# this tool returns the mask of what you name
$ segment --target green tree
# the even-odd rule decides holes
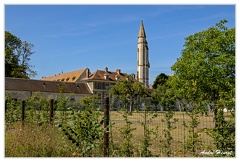
[[[172,69],[174,72],[175,86],[172,88],[176,89],[180,98],[191,99],[195,100],[197,99],[210,100],[216,102],[223,98],[224,96],[220,94],[224,92],[233,97],[234,97],[235,91],[235,28],[229,29],[223,25],[228,21],[222,20],[213,27],[208,29],[194,34],[187,37],[184,46],[185,47],[182,51],[182,55],[172,67]]]
[[[7,77],[26,78],[34,77],[36,75],[36,71],[32,70],[32,66],[29,64],[30,58],[33,53],[32,48],[34,47],[33,44],[29,43],[25,41],[22,41],[16,36],[7,31],[5,31],[5,76]]]
[[[155,80],[153,86],[154,89],[156,89],[158,85],[162,85],[168,80],[168,76],[166,74],[162,73],[158,75]]]
[[[177,98],[176,97],[174,94],[174,92],[171,87],[172,81],[172,76],[167,76],[167,79],[165,80],[162,79],[162,82],[156,86],[158,87],[153,91],[152,95],[151,102],[156,105],[160,105],[162,106],[164,110],[174,110],[175,106],[175,102]]]
[[[235,151],[235,140],[234,142],[235,130],[234,119],[230,120],[225,120],[222,109],[227,108],[232,111],[232,118],[235,118],[234,112],[235,106],[234,104],[235,100],[235,28],[230,29],[224,25],[228,20],[222,20],[214,26],[202,31],[189,36],[185,40],[184,48],[182,51],[182,55],[172,67],[174,74],[171,80],[171,89],[166,91],[174,91],[174,95],[178,98],[183,99],[188,102],[188,105],[202,105],[199,107],[192,107],[192,114],[197,117],[201,111],[195,109],[201,108],[204,112],[203,102],[208,103],[213,108],[215,127],[210,133],[214,139],[217,149],[224,151]],[[231,143],[232,145],[225,145],[225,143]],[[232,138],[224,138],[228,136]]]
[[[110,94],[117,96],[121,101],[125,103],[129,103],[130,104],[125,104],[129,106],[130,113],[131,112],[133,107],[134,101],[135,100],[137,100],[137,97],[145,97],[148,93],[146,89],[143,84],[137,81],[132,79],[131,77],[127,77],[127,78],[117,81],[116,84],[111,87],[109,93],[110,91]]]

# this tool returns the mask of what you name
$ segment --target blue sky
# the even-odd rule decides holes
[[[126,73],[136,73],[137,45],[137,37],[141,20],[143,20],[149,48],[150,68],[150,83],[151,85],[159,73],[171,74],[171,67],[181,55],[184,43],[184,38],[195,33],[206,29],[214,25],[222,19],[227,19],[229,23],[225,24],[230,28],[235,27],[235,5],[5,5],[5,30],[9,31],[21,39],[34,44],[33,52],[35,51],[31,58],[30,64],[33,65],[38,75],[33,79],[39,79],[43,76],[48,76],[63,72],[67,72],[89,67],[91,72],[108,67],[109,71],[114,71],[119,68]]]

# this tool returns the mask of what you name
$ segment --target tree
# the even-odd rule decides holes
[[[202,31],[189,36],[185,40],[184,48],[182,51],[182,55],[172,67],[174,74],[171,80],[171,87],[166,93],[174,91],[174,94],[176,98],[184,99],[191,108],[192,106],[193,112],[189,115],[195,115],[192,117],[196,118],[203,107],[207,104],[211,105],[214,113],[214,118],[215,128],[211,130],[209,134],[213,137],[217,149],[224,151],[235,151],[235,102],[235,28],[228,29],[224,24],[227,23],[227,20],[222,20],[214,26]],[[225,119],[223,113],[224,107],[231,111],[232,115],[230,120]]]
[[[174,72],[175,84],[175,88],[178,89],[178,94],[180,98],[193,99],[205,99],[217,102],[223,97],[222,92],[227,93],[233,97],[235,93],[235,28],[229,29],[223,25],[228,21],[222,20],[213,27],[208,29],[194,34],[187,37],[184,46],[185,47],[182,51],[182,55],[172,67],[172,69]]]
[[[171,76],[166,76],[169,78],[160,84],[158,84],[157,88],[153,91],[152,95],[151,102],[156,105],[161,105],[164,110],[174,110],[175,108],[175,104],[177,97],[175,95],[173,90],[171,86],[172,85],[172,81],[173,77]]]
[[[147,94],[148,93],[146,89],[143,84],[139,82],[134,80],[130,77],[127,77],[127,78],[117,81],[116,84],[111,87],[109,93],[110,91],[110,94],[117,96],[119,99],[125,103],[129,103],[129,109],[131,113],[133,107],[134,101],[135,98],[136,100],[138,96],[141,97],[145,97]]]
[[[29,43],[25,41],[21,41],[19,38],[7,31],[5,31],[5,77],[27,78],[33,77],[36,75],[36,71],[35,71],[31,69],[32,67],[29,63],[31,55],[35,52],[32,52],[33,44]]]
[[[153,87],[155,89],[153,93],[152,94],[151,102],[156,105],[160,104],[160,105],[164,107],[165,103],[170,103],[169,98],[171,96],[166,96],[166,92],[168,88],[169,90],[169,86],[167,82],[169,78],[170,77],[163,73],[159,74],[156,78],[154,82]],[[167,100],[169,101],[166,101]]]
[[[168,80],[168,76],[166,74],[162,73],[158,75],[155,80],[153,86],[154,89],[156,89],[158,85],[162,85]]]

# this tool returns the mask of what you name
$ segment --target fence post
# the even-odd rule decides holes
[[[49,121],[50,119],[50,124],[53,125],[53,101],[55,100],[51,99],[50,100],[50,117]]]
[[[109,123],[109,97],[106,96],[104,99],[104,127],[106,130],[104,133],[104,157],[108,157],[109,155],[109,127],[108,129]]]
[[[21,104],[22,110],[22,126],[24,126],[25,118],[25,100],[22,100]]]
[[[6,98],[5,100],[5,112],[6,114],[7,106],[8,102]]]

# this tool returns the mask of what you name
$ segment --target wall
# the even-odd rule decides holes
[[[60,93],[42,92],[38,92],[24,91],[15,91],[7,90],[6,89],[5,94],[9,94],[11,98],[24,99],[25,99],[32,96],[33,95],[37,94],[37,93],[41,95],[46,98],[55,99],[56,99],[62,96],[65,97],[71,97],[69,98],[76,100],[74,101],[79,101],[80,99],[91,95],[87,94],[76,94],[64,93],[60,94]]]

